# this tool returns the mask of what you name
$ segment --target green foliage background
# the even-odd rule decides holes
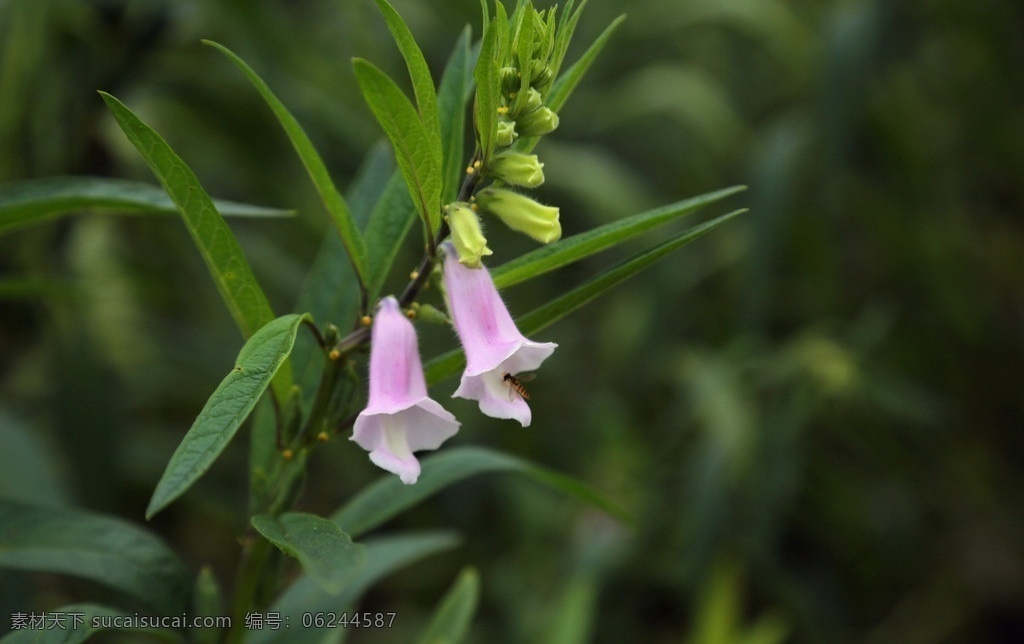
[[[591,0],[569,59],[625,9],[628,18],[538,151],[547,165],[542,198],[560,206],[567,235],[676,199],[737,183],[751,186],[729,203],[752,211],[539,336],[562,346],[532,385],[535,425],[524,430],[482,417],[454,400],[449,406],[465,423],[453,444],[495,446],[581,478],[637,514],[635,530],[518,479],[494,476],[454,488],[395,522],[403,526],[454,527],[463,535],[462,547],[391,577],[367,596],[366,609],[399,612],[392,633],[351,633],[352,641],[407,641],[464,564],[477,565],[484,591],[469,641],[1007,642],[1024,640],[1024,441],[1020,367],[1024,362],[1024,226],[1024,110],[1024,11],[1012,2],[748,0],[615,3]],[[147,168],[117,129],[95,90],[115,93],[169,141],[215,196],[299,211],[297,219],[231,220],[275,311],[287,311],[330,223],[284,135],[246,80],[200,38],[224,42],[254,66],[301,121],[342,186],[382,136],[358,92],[349,59],[364,57],[400,79],[403,64],[372,2],[257,3],[238,0],[0,0],[0,180],[92,173],[152,181]],[[0,495],[36,503],[81,506],[139,521],[167,458],[238,351],[241,341],[182,225],[175,217],[117,218],[88,214],[6,234],[0,245]],[[197,569],[204,561],[228,585],[245,496],[244,447],[240,442],[184,499],[151,522]],[[313,461],[302,509],[325,514],[379,473],[356,446],[338,440]],[[478,3],[395,1],[437,74],[465,23],[479,33]],[[77,581],[4,573],[0,579],[0,614],[51,607],[104,593]],[[605,255],[506,293],[512,311],[527,311],[609,264]],[[490,233],[498,262],[512,258],[532,244],[494,226]],[[452,346],[450,332],[428,328],[420,338],[427,358]]]

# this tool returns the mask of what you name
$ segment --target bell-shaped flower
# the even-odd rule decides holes
[[[420,465],[413,452],[436,449],[457,432],[460,424],[453,415],[428,396],[425,379],[418,351],[416,332],[411,322],[403,315],[395,298],[389,297],[382,301],[372,328],[369,373],[369,398],[367,406],[357,417],[351,439],[370,452],[370,459],[378,466],[399,476],[404,484],[415,483],[420,473]]]
[[[472,268],[480,268],[482,256],[491,255],[492,251],[487,246],[487,241],[483,234],[478,216],[467,202],[456,202],[445,206],[445,217],[451,230],[451,236],[459,256],[459,261],[463,264]]]
[[[559,220],[559,209],[541,204],[529,197],[507,189],[488,187],[477,194],[475,198],[479,208],[500,218],[509,228],[524,233],[541,243],[550,243],[558,240],[561,236],[561,228]]]
[[[518,329],[501,298],[486,268],[470,269],[461,264],[450,244],[445,244],[444,280],[450,315],[464,350],[467,364],[459,386],[453,396],[476,400],[484,414],[496,418],[515,419],[524,427],[531,423],[531,411],[515,376],[520,373],[536,370],[554,351],[557,344],[534,342],[524,337]]]

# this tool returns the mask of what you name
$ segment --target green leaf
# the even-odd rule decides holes
[[[397,85],[377,67],[365,60],[355,59],[352,64],[363,96],[394,147],[397,162],[423,222],[432,231],[437,229],[440,221],[440,202],[443,178],[440,157],[435,154],[433,136],[421,120],[415,108]]]
[[[291,352],[299,325],[304,321],[311,321],[307,314],[290,314],[275,319],[256,332],[241,349],[234,368],[224,379],[213,393],[172,456],[153,494],[146,512],[146,518],[150,518],[187,490],[213,463],[248,416],[278,370]]]
[[[502,30],[508,31],[507,18],[501,3],[496,3],[496,15],[490,22],[484,34],[473,76],[476,82],[476,98],[474,103],[475,125],[482,159],[486,162],[493,152],[498,121],[498,112],[500,93],[500,70],[501,62],[498,58],[499,46]]]
[[[538,248],[491,270],[497,288],[506,288],[572,263],[615,245],[654,227],[667,223],[746,189],[746,186],[734,186],[684,200],[610,223]]]
[[[558,112],[567,100],[604,47],[612,34],[625,19],[626,15],[621,15],[614,20],[609,25],[578,60],[562,75],[555,81],[549,94],[546,98],[545,103],[552,110]]]
[[[467,25],[460,36],[445,68],[438,91],[438,100],[440,112],[446,116],[441,124],[441,134],[443,146],[444,170],[444,188],[442,192],[442,203],[449,203],[455,200],[464,175],[465,156],[465,127],[466,105],[471,88],[470,75],[470,30]]]
[[[718,226],[747,210],[741,209],[694,227],[671,239],[611,269],[571,291],[517,319],[517,326],[524,335],[533,334],[565,316],[675,250],[697,239]],[[434,384],[458,371],[465,363],[461,350],[454,350],[428,361],[424,368],[428,384]]]
[[[365,557],[364,564],[349,581],[340,594],[333,596],[325,593],[321,587],[306,576],[300,577],[269,609],[291,619],[292,629],[255,631],[251,635],[251,642],[259,644],[275,643],[296,644],[331,642],[336,640],[343,628],[337,626],[333,629],[301,628],[303,614],[322,612],[338,613],[352,609],[366,590],[380,579],[427,556],[453,548],[459,543],[452,533],[431,532],[369,540],[365,544]],[[400,613],[395,619],[403,618]]]
[[[13,630],[0,639],[1,644],[78,644],[104,632],[129,632],[144,633],[150,636],[145,641],[155,639],[178,643],[182,639],[176,632],[151,628],[104,628],[100,626],[94,626],[94,619],[125,617],[131,617],[129,613],[111,607],[95,604],[83,603],[67,605],[47,611],[49,616],[64,615],[63,628],[53,626],[52,622],[47,622],[47,628],[37,628]]]
[[[191,586],[190,575],[181,560],[156,536],[125,521],[75,510],[42,508],[0,499],[0,567],[14,569],[73,575],[99,583],[124,593],[162,614],[178,614],[188,609]]]
[[[338,594],[364,561],[363,547],[353,543],[350,537],[340,529],[336,523],[313,514],[293,512],[274,517],[267,515],[252,516],[251,523],[263,536],[285,553],[298,559],[306,573],[330,594]]]
[[[335,186],[323,161],[306,133],[298,122],[262,79],[239,57],[227,48],[213,41],[203,40],[205,44],[215,47],[231,60],[243,73],[253,85],[269,106],[286,133],[307,171],[315,187],[337,228],[360,282],[366,284],[368,271],[367,249],[356,225],[348,205]]]
[[[104,92],[100,93],[120,127],[145,160],[182,215],[188,230],[200,251],[223,298],[245,337],[249,337],[274,317],[266,297],[257,282],[237,240],[221,217],[212,201],[192,171],[173,151],[159,135],[140,120],[116,98]]]
[[[558,320],[672,252],[696,240],[722,224],[747,211],[747,209],[740,209],[696,226],[661,244],[624,262],[543,306],[523,316],[516,321],[524,334],[532,334]]]
[[[361,535],[452,484],[474,475],[489,472],[518,472],[562,492],[591,504],[626,522],[632,522],[627,513],[577,481],[508,455],[481,448],[457,448],[444,451],[423,460],[421,476],[415,485],[403,485],[395,476],[385,476],[359,493],[330,517],[354,538]]]
[[[429,135],[432,153],[436,158],[436,163],[440,166],[442,162],[442,141],[439,117],[438,99],[431,74],[423,54],[408,27],[402,18],[386,0],[375,0],[406,63],[411,79],[420,117]]]
[[[463,569],[458,578],[444,598],[427,627],[416,641],[422,644],[454,644],[463,640],[468,630],[479,600],[479,575],[475,569],[467,567]]]
[[[127,180],[85,176],[52,177],[19,181],[0,185],[0,233],[26,226],[42,223],[76,211],[93,210],[132,214],[158,214],[177,213],[177,208],[165,191],[154,185]],[[283,217],[295,215],[294,211],[253,206],[225,200],[214,200],[215,207],[223,216],[250,217]]]
[[[401,174],[396,172],[392,177],[384,193],[374,209],[366,230],[366,239],[371,252],[371,280],[369,286],[370,300],[375,299],[383,286],[401,246],[415,219],[413,215],[416,210]]]

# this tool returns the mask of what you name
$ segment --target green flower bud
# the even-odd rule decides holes
[[[540,108],[528,114],[523,115],[517,119],[517,130],[520,136],[540,136],[549,133],[557,128],[559,123],[558,115],[547,107],[540,107]]]
[[[537,110],[544,105],[540,92],[531,87],[527,92],[521,108],[521,115],[529,114]]]
[[[537,155],[529,155],[517,152],[507,151],[494,157],[487,165],[487,173],[492,176],[508,184],[530,188],[535,188],[543,184],[544,178],[542,169],[544,164],[539,162]]]
[[[470,268],[481,268],[481,257],[493,254],[491,250],[487,247],[478,216],[467,202],[457,202],[444,207],[446,212],[445,218],[451,230],[451,237],[459,257],[459,262]]]
[[[518,91],[521,85],[521,76],[518,70],[514,67],[510,66],[500,68],[499,74],[502,91],[507,95]]]
[[[481,209],[498,217],[509,227],[525,234],[542,243],[557,241],[561,235],[561,227],[559,221],[559,208],[545,206],[528,197],[506,189],[490,187],[481,191],[476,197],[476,201]]]
[[[553,71],[549,66],[541,61],[535,61],[531,73],[531,85],[535,87],[543,89],[549,86],[553,79]]]
[[[495,142],[496,147],[507,147],[511,145],[518,136],[515,126],[515,122],[505,117],[499,117]]]

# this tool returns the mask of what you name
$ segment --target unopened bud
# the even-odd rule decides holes
[[[559,221],[559,208],[545,206],[527,196],[505,189],[489,187],[478,193],[476,200],[480,208],[500,218],[506,225],[514,230],[524,233],[536,240],[545,243],[556,241],[561,237],[561,229]]]
[[[473,268],[480,268],[482,256],[491,255],[492,251],[487,247],[478,216],[466,202],[457,202],[446,206],[446,219],[451,230],[451,237],[459,257],[459,262],[468,267]]]
[[[515,128],[515,122],[505,117],[499,117],[495,140],[496,147],[508,147],[514,142],[518,135]]]
[[[559,123],[558,115],[547,107],[540,107],[540,108],[522,116],[517,119],[517,130],[520,136],[540,136],[549,133],[557,128]]]
[[[507,66],[500,69],[499,74],[502,91],[506,94],[510,94],[518,91],[521,85],[521,75],[515,67]]]
[[[543,163],[539,162],[537,155],[529,155],[517,152],[506,151],[494,157],[488,164],[487,169],[488,174],[508,184],[530,188],[536,188],[544,183]]]

